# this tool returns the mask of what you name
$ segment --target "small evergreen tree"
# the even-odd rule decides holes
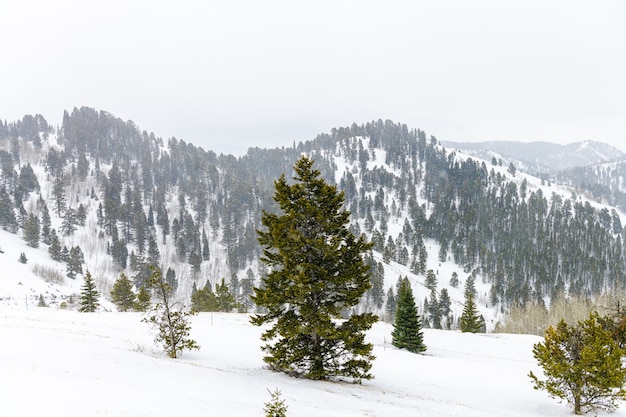
[[[285,404],[285,400],[281,398],[281,392],[277,389],[272,392],[268,390],[271,396],[271,400],[265,404],[264,413],[265,411],[265,417],[286,417],[287,413],[288,406]]]
[[[58,262],[63,261],[62,249],[60,241],[56,233],[56,229],[52,229],[50,233],[50,240],[48,250],[50,257],[54,260]]]
[[[75,279],[76,274],[81,273],[82,275],[83,271],[82,266],[84,262],[84,256],[82,251],[79,246],[75,246],[70,249],[69,254],[67,260],[67,276],[72,279]]]
[[[230,292],[228,286],[225,282],[225,278],[222,278],[221,283],[216,284],[216,289],[215,294],[218,311],[225,312],[232,312],[236,305],[235,298]]]
[[[81,290],[81,296],[80,301],[79,312],[95,312],[99,306],[99,302],[98,300],[100,295],[96,288],[95,283],[88,269],[84,276],[84,282],[83,286]]]
[[[465,301],[463,311],[460,320],[459,327],[462,332],[466,332],[477,333],[482,331],[484,326],[482,316],[479,315],[475,302],[476,290],[474,284],[474,276],[469,276],[466,282],[465,289]]]
[[[209,281],[207,281],[203,289],[198,290],[195,284],[193,285],[191,297],[192,309],[197,312],[209,312],[218,311],[217,300]]]
[[[149,292],[145,286],[141,286],[137,294],[136,299],[137,299],[134,308],[136,311],[140,311],[144,312],[147,311],[150,306],[151,301],[151,297]]]
[[[111,295],[112,301],[118,308],[118,310],[123,312],[131,310],[135,307],[135,302],[136,296],[132,290],[133,284],[131,280],[130,280],[123,272],[115,282],[111,291]]]
[[[597,313],[591,313],[590,318],[571,327],[563,319],[555,328],[551,326],[546,330],[544,342],[535,344],[533,348],[533,354],[542,368],[546,379],[541,379],[532,372],[528,373],[536,389],[546,390],[551,397],[565,400],[574,406],[574,414],[581,414],[587,411],[601,409],[611,412],[617,408],[619,400],[626,399],[626,391],[622,388],[626,382],[626,370],[621,359],[626,353],[613,338],[610,331],[602,327],[601,319]]]
[[[192,311],[185,311],[182,305],[174,302],[172,298],[173,290],[164,278],[159,268],[151,266],[152,273],[147,283],[153,291],[158,301],[154,306],[150,316],[142,321],[150,323],[156,327],[158,333],[154,341],[161,344],[165,351],[170,358],[176,358],[185,350],[200,349],[195,340],[189,338],[191,327],[189,321],[189,317],[195,313]]]
[[[18,260],[21,263],[26,264],[28,260],[24,252],[21,252],[19,257]]]
[[[34,213],[29,213],[24,223],[24,239],[27,245],[34,248],[39,248],[40,230],[40,222],[38,217]]]
[[[426,350],[423,340],[422,328],[421,320],[418,314],[410,283],[407,278],[403,278],[399,288],[397,305],[392,334],[392,344],[397,347],[403,349],[416,353],[420,353]]]

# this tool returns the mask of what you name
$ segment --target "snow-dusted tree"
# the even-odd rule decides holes
[[[132,289],[133,285],[132,281],[123,273],[121,273],[119,278],[115,282],[111,291],[111,295],[112,301],[118,308],[118,310],[124,312],[134,309],[136,296]]]
[[[166,281],[158,267],[151,266],[151,274],[147,283],[152,290],[157,301],[148,317],[143,320],[153,325],[157,330],[157,335],[154,342],[162,344],[163,348],[168,356],[172,358],[176,358],[185,350],[199,349],[199,346],[194,339],[189,338],[191,327],[189,321],[189,317],[196,313],[184,309],[184,306],[178,303],[173,300],[173,289]]]
[[[322,178],[320,171],[312,169],[313,160],[303,156],[295,164],[295,184],[289,184],[284,174],[276,181],[274,199],[284,214],[280,215],[263,212],[262,223],[266,229],[258,232],[263,251],[262,261],[270,268],[260,288],[255,288],[253,299],[258,306],[268,309],[266,313],[253,316],[251,322],[256,325],[274,324],[262,334],[262,340],[267,343],[261,348],[268,354],[263,359],[273,369],[318,380],[339,376],[352,377],[357,381],[371,378],[372,345],[364,342],[366,332],[378,318],[371,313],[355,314],[344,320],[341,314],[348,313],[370,287],[368,268],[363,259],[363,253],[373,247],[362,237],[356,238],[347,228],[350,213],[343,209],[344,195]]]
[[[95,312],[99,305],[99,298],[100,294],[96,288],[95,283],[88,269],[84,276],[84,283],[81,289],[81,296],[80,301],[79,312]]]
[[[82,266],[84,262],[84,255],[82,251],[79,246],[75,246],[70,249],[67,260],[67,276],[72,279],[74,279],[77,273],[82,273],[83,271]]]
[[[532,351],[543,371],[545,379],[541,379],[532,372],[528,373],[536,389],[546,390],[551,397],[565,400],[574,406],[574,414],[581,414],[585,412],[600,409],[614,411],[619,404],[618,400],[626,400],[626,391],[622,388],[626,382],[626,369],[621,360],[626,353],[613,338],[610,331],[602,327],[601,319],[597,313],[591,313],[588,319],[573,326],[568,325],[563,319],[555,328],[551,326],[546,330],[544,342],[535,344]]]
[[[410,283],[406,277],[401,282],[399,288],[395,320],[393,324],[394,329],[392,332],[392,344],[399,348],[405,349],[411,352],[418,353],[425,351],[426,347],[423,341],[423,337],[421,319],[418,313]]]
[[[40,222],[38,217],[34,213],[29,213],[25,221],[23,230],[24,234],[24,239],[28,246],[35,248],[39,247],[40,229]]]

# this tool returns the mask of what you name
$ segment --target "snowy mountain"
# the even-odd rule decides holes
[[[616,148],[601,142],[587,140],[564,145],[547,142],[527,142],[498,141],[478,142],[474,143],[466,142],[462,143],[449,141],[442,141],[443,145],[450,148],[457,149],[479,158],[489,161],[494,157],[502,160],[507,164],[512,163],[520,169],[535,175],[546,174],[555,174],[560,171],[586,166],[595,165],[607,162],[620,161],[626,159],[626,154]]]
[[[0,126],[0,248],[0,268],[18,263],[21,273],[0,286],[0,298],[4,304],[19,305],[42,298],[50,305],[72,307],[85,270],[89,270],[106,300],[116,279],[123,273],[133,279],[136,291],[145,281],[149,263],[171,271],[177,299],[188,305],[193,291],[226,279],[242,311],[252,311],[248,295],[264,274],[256,235],[262,211],[276,211],[272,182],[284,173],[290,178],[293,165],[301,154],[311,155],[325,178],[344,191],[353,233],[364,235],[375,244],[371,258],[373,286],[359,307],[390,319],[389,306],[399,277],[409,277],[420,309],[429,320],[428,306],[446,290],[451,300],[450,315],[442,321],[445,328],[455,328],[463,304],[463,286],[471,276],[476,282],[479,308],[490,331],[512,304],[544,303],[560,293],[593,297],[614,288],[626,274],[621,210],[597,201],[571,184],[559,185],[556,178],[541,179],[490,158],[485,160],[440,145],[433,136],[428,140],[424,131],[388,121],[376,121],[334,130],[291,148],[271,149],[251,148],[245,156],[219,155],[174,138],[164,140],[104,111],[82,108],[64,113],[62,125],[56,129],[37,116]],[[425,286],[428,274],[436,278],[435,292]],[[28,260],[25,265],[17,262],[22,252]],[[104,309],[115,310],[112,304],[104,302]],[[596,157],[601,148],[592,143]]]

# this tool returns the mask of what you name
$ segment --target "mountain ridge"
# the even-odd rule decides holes
[[[525,142],[513,141],[456,142],[448,141],[441,141],[444,146],[465,151],[482,159],[488,160],[495,156],[503,159],[527,170],[534,175],[538,175],[547,173],[552,174],[565,170],[580,166],[595,165],[603,163],[620,161],[626,159],[626,154],[617,148],[600,141],[587,140],[563,144],[559,144],[546,141]]]
[[[48,235],[53,228],[68,252],[77,245],[83,249],[84,267],[89,269],[106,298],[116,277],[123,272],[132,277],[138,289],[143,282],[149,257],[174,272],[178,298],[187,304],[193,290],[226,279],[243,310],[253,309],[248,298],[253,284],[257,286],[264,272],[256,235],[262,210],[275,211],[272,183],[282,172],[290,179],[294,161],[303,153],[312,156],[324,177],[345,192],[346,208],[352,213],[351,230],[356,234],[364,233],[376,246],[370,262],[373,286],[359,306],[389,319],[394,285],[401,276],[409,276],[425,319],[430,317],[431,293],[424,284],[430,270],[437,278],[435,301],[446,288],[453,301],[447,327],[454,327],[462,306],[462,286],[468,277],[474,277],[479,291],[480,308],[492,329],[510,304],[547,301],[559,291],[592,296],[614,287],[624,276],[624,252],[621,246],[622,213],[589,200],[570,185],[566,189],[506,166],[447,149],[422,130],[383,120],[337,128],[289,148],[250,148],[245,156],[219,155],[173,137],[165,141],[105,112],[83,107],[64,114],[62,126],[55,130],[36,117],[38,133],[5,124],[4,131],[25,132],[23,136],[0,136],[1,179],[7,195],[0,202],[14,214],[0,210],[0,227],[24,239],[30,213],[42,223],[40,249],[23,246],[30,260],[35,249],[42,256],[53,246],[43,240],[44,210],[50,213]],[[39,260],[63,279],[71,265],[61,253],[56,260]],[[86,213],[83,226],[72,217],[82,208]],[[459,283],[452,285],[454,273]]]

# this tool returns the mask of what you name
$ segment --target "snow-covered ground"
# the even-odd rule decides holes
[[[74,416],[246,416],[263,415],[263,405],[270,400],[269,390],[279,389],[288,406],[288,416],[342,417],[349,416],[568,416],[572,413],[570,408],[551,399],[544,392],[534,391],[527,375],[530,370],[538,371],[530,350],[540,338],[533,336],[490,334],[465,334],[453,331],[425,330],[425,339],[428,349],[425,354],[417,355],[389,346],[391,325],[377,322],[367,336],[375,346],[374,379],[359,385],[342,382],[323,382],[298,379],[264,369],[259,336],[262,330],[250,324],[247,315],[206,313],[194,317],[192,335],[201,345],[200,351],[186,352],[180,359],[168,359],[153,343],[153,333],[147,324],[141,322],[141,313],[81,313],[53,308],[2,305],[0,309],[0,366],[2,372],[0,402],[3,415],[16,416],[44,415],[69,417]],[[617,416],[626,416],[626,410],[619,410]]]

